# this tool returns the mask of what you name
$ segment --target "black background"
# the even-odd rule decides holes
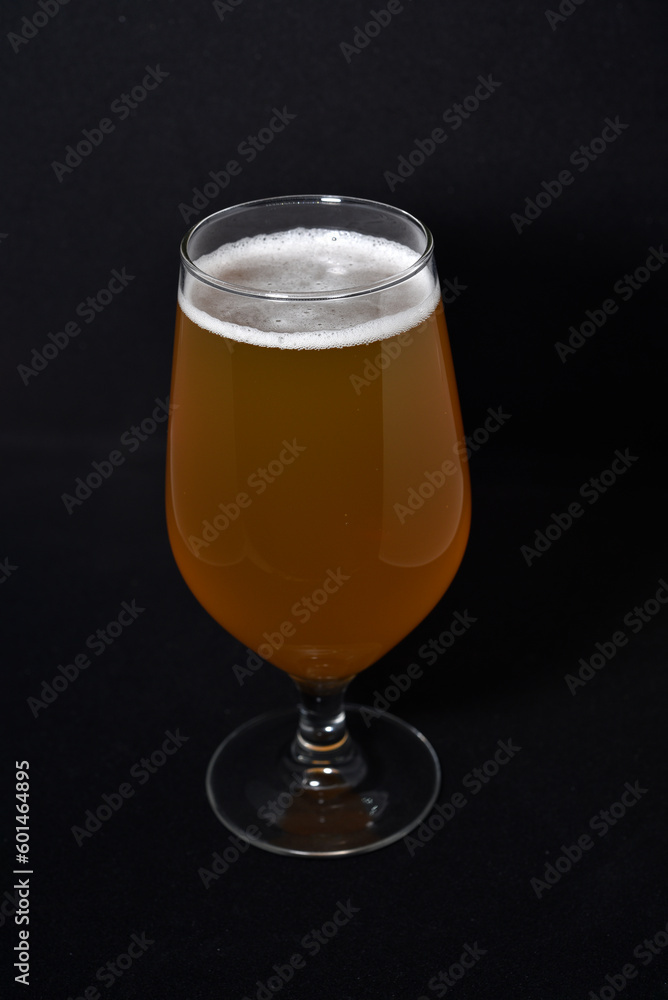
[[[244,1],[219,14],[210,2],[68,3],[15,52],[8,37],[41,8],[14,0],[4,6],[1,45],[5,115],[1,264],[5,275],[2,374],[4,469],[2,536],[5,676],[13,679],[6,716],[1,934],[13,946],[19,937],[12,916],[13,759],[31,761],[31,986],[22,995],[65,1000],[96,984],[104,997],[248,998],[298,951],[307,961],[280,993],[291,998],[414,998],[437,995],[427,984],[475,943],[487,953],[446,995],[481,1000],[590,1000],[631,961],[638,974],[623,985],[628,1000],[668,997],[668,949],[643,966],[633,949],[665,928],[666,606],[635,635],[622,619],[653,596],[668,572],[664,525],[665,268],[653,273],[626,303],[612,288],[665,239],[665,144],[659,138],[665,103],[666,8],[662,2],[587,0],[551,27],[542,2],[410,2],[358,53],[341,51],[382,4]],[[511,417],[471,458],[475,517],[467,554],[451,590],[413,635],[352,683],[351,698],[368,704],[461,611],[477,618],[475,625],[402,697],[395,710],[431,738],[443,763],[442,803],[508,738],[523,749],[431,841],[411,854],[402,841],[374,854],[329,861],[284,858],[251,848],[205,889],[200,872],[231,843],[206,802],[202,780],[210,753],[232,728],[269,707],[293,703],[291,681],[265,667],[240,686],[231,667],[244,662],[245,649],[212,621],[189,593],[170,555],[163,514],[164,423],[87,499],[69,514],[61,498],[168,394],[180,238],[187,227],[180,207],[233,157],[243,169],[192,221],[227,205],[270,195],[314,191],[376,198],[412,211],[434,231],[440,276],[467,288],[446,308],[466,428],[471,435],[498,406]],[[177,727],[189,740],[98,832],[78,846],[72,831]],[[627,781],[648,791],[540,900],[529,882],[589,828],[589,819],[619,799]],[[28,704],[129,600],[145,609],[132,626],[36,716]],[[615,117],[629,127],[557,198],[518,234],[511,218]],[[521,551],[611,463],[617,448],[637,460],[546,552],[527,563]],[[134,276],[128,287],[26,385],[20,369],[122,267]],[[564,363],[554,347],[610,297],[620,309]],[[573,695],[564,678],[621,628],[630,640]],[[59,182],[52,165],[106,116],[116,128]],[[449,138],[392,191],[385,176],[438,126]],[[490,74],[501,86],[454,132],[441,117]],[[360,911],[313,957],[300,942],[349,899]],[[284,108],[296,118],[251,163],[237,147]],[[167,76],[124,121],[108,109],[157,65]],[[109,987],[95,973],[126,950],[133,932],[155,942]],[[9,990],[14,974],[10,958],[1,971]]]

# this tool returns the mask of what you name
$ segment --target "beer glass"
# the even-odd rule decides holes
[[[429,813],[439,790],[440,767],[434,750],[420,732],[391,714],[343,702],[347,684],[409,633],[442,597],[462,560],[470,523],[470,492],[459,404],[429,231],[417,219],[396,208],[357,198],[315,195],[272,198],[223,209],[196,224],[183,239],[168,433],[167,518],[172,551],[188,587],[216,621],[248,647],[253,668],[266,660],[291,675],[299,692],[298,708],[268,712],[229,734],[214,754],[207,775],[207,793],[218,818],[240,838],[277,853],[330,857],[374,850],[403,836]],[[415,669],[397,678],[396,694],[417,680]]]

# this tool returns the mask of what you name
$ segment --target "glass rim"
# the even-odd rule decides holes
[[[374,293],[401,283],[412,277],[425,267],[433,255],[434,245],[432,233],[421,221],[407,211],[378,201],[350,196],[305,194],[268,197],[228,206],[199,220],[183,236],[180,246],[181,264],[194,278],[214,288],[235,294],[267,300],[292,301],[323,301],[346,298]],[[189,254],[189,243],[198,231],[224,216],[235,214],[245,209],[252,209],[290,203],[295,204],[306,203],[310,204],[362,206],[381,209],[414,224],[425,238],[425,249],[408,268],[372,283],[327,291],[285,292],[241,286],[216,278],[197,266]]]

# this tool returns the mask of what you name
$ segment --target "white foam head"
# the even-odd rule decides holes
[[[193,261],[199,269],[214,278],[250,292],[312,295],[314,299],[275,299],[211,287],[186,270],[179,296],[180,307],[195,324],[218,335],[253,344],[286,349],[320,349],[368,343],[398,335],[424,321],[435,309],[441,295],[433,268],[426,264],[416,273],[396,284],[360,294],[319,300],[316,296],[337,290],[368,287],[387,280],[411,267],[421,255],[397,242],[349,231],[298,228],[293,230],[246,238],[227,244]]]

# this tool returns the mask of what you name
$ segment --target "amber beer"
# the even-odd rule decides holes
[[[470,524],[469,471],[457,445],[463,435],[447,332],[433,267],[377,292],[317,300],[318,289],[372,284],[406,267],[406,249],[382,240],[345,233],[296,230],[241,241],[197,260],[198,267],[242,291],[220,291],[188,276],[181,287],[177,317],[168,449],[167,514],[172,550],[188,586],[211,615],[249,648],[295,676],[324,679],[354,675],[377,660],[415,627],[442,596],[461,562]],[[297,303],[265,298],[274,288],[314,295]]]

